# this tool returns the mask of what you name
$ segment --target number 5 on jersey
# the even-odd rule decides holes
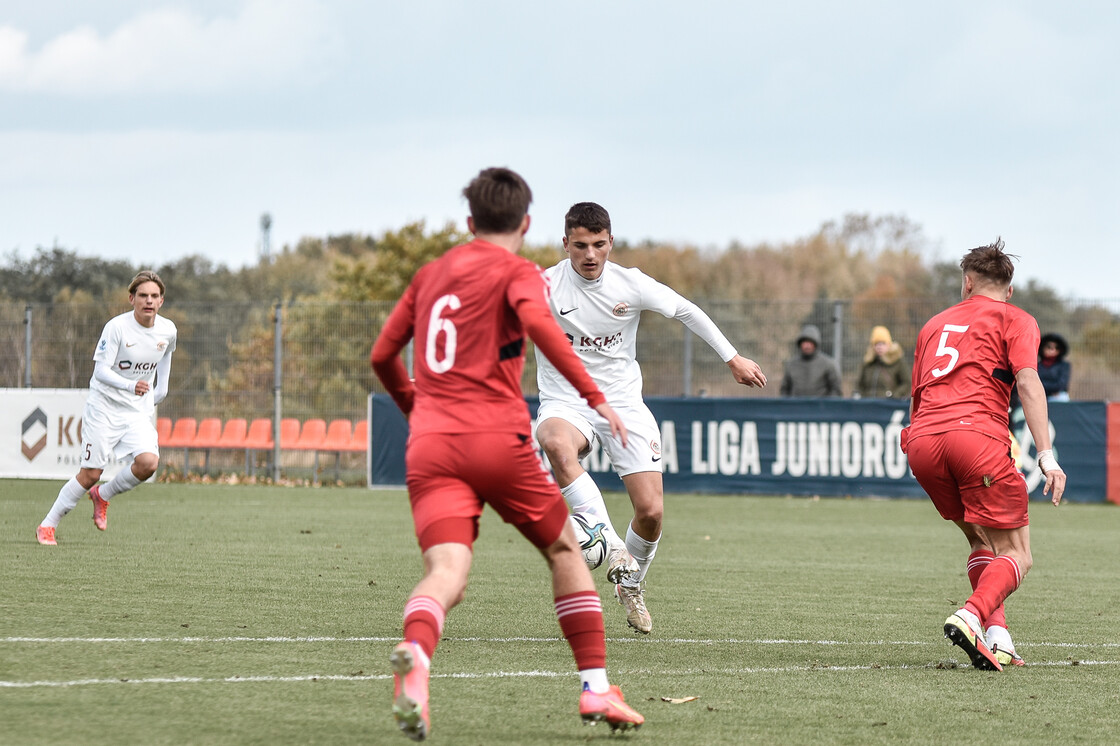
[[[931,374],[937,379],[949,373],[955,366],[959,359],[959,352],[955,347],[948,345],[948,342],[950,333],[963,333],[967,331],[969,327],[968,325],[960,325],[946,324],[943,328],[935,355],[938,357],[950,357],[949,362],[942,368],[935,368],[931,370]]]

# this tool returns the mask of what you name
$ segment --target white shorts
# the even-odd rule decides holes
[[[87,405],[84,410],[80,445],[81,451],[79,464],[81,468],[104,469],[112,462],[126,457],[131,460],[141,453],[153,453],[158,457],[159,453],[157,432],[150,417],[139,413],[107,413],[100,407],[91,407]]]
[[[593,409],[585,405],[578,406],[552,401],[540,403],[536,417],[537,427],[545,420],[555,418],[567,421],[579,430],[590,446],[596,438],[620,476],[641,472],[663,472],[660,431],[653,415],[645,404],[610,404],[628,429],[628,446],[624,449],[620,442],[612,436],[608,422]]]

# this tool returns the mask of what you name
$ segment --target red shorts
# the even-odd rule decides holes
[[[422,551],[441,543],[451,542],[472,545],[478,534],[478,521],[485,503],[491,505],[504,521],[515,526],[538,548],[547,547],[557,540],[567,520],[567,506],[549,472],[544,468],[530,438],[513,433],[432,434],[409,438],[406,453],[406,478],[417,537]]]
[[[908,442],[907,453],[910,466],[918,482],[927,493],[943,518],[999,529],[1013,529],[1028,525],[1028,493],[1024,477],[1016,468],[1010,453],[1010,442],[998,440],[976,431],[952,431],[920,437]]]

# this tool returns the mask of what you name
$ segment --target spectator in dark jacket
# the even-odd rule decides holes
[[[903,359],[903,351],[900,345],[892,340],[889,330],[884,326],[875,326],[871,333],[870,340],[861,371],[857,389],[858,396],[865,398],[906,398],[910,397],[911,381],[911,365]]]
[[[799,351],[786,361],[784,373],[780,388],[781,395],[787,397],[813,397],[842,396],[839,370],[834,360],[820,351],[821,334],[817,326],[809,324],[803,327],[796,343]]]
[[[1062,335],[1055,333],[1047,333],[1041,337],[1039,350],[1037,371],[1044,388],[1048,401],[1069,401],[1070,397],[1068,392],[1071,374],[1071,364],[1065,359],[1069,352],[1069,345]]]

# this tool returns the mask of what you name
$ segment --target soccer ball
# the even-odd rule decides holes
[[[570,521],[575,533],[582,552],[583,557],[589,569],[593,570],[599,567],[607,556],[607,543],[604,533],[607,524],[600,522],[594,522],[593,518],[585,514],[575,513],[570,515]]]

